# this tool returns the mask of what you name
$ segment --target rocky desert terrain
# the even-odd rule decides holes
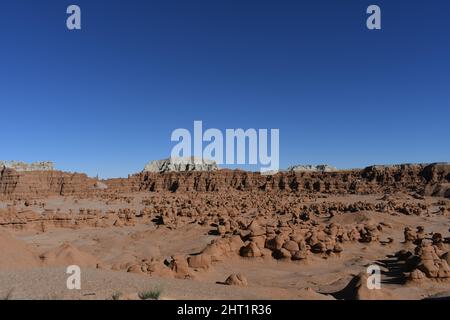
[[[438,299],[450,297],[450,163],[375,166],[352,170],[323,169],[291,170],[271,175],[235,170],[202,170],[157,171],[168,166],[162,163],[147,165],[148,170],[120,179],[98,180],[84,174],[56,171],[50,163],[43,163],[43,167],[20,164],[20,170],[13,165],[0,167],[0,299],[139,299],[143,292],[158,290],[161,299]],[[68,290],[66,269],[70,264],[81,267],[81,290]],[[381,289],[370,290],[367,286],[367,267],[375,264],[381,268]]]

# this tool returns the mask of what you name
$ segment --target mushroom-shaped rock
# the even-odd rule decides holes
[[[254,220],[247,226],[247,230],[251,231],[250,232],[250,236],[252,237],[261,236],[266,234],[266,230],[256,221],[258,220]]]
[[[294,252],[299,251],[299,247],[297,242],[291,240],[287,240],[283,245],[283,248],[289,251],[290,252]]]
[[[243,257],[261,257],[262,255],[261,251],[255,242],[251,242],[246,246],[242,247],[240,250],[240,255]]]
[[[173,256],[169,266],[175,273],[175,277],[178,278],[186,278],[190,276],[189,271],[189,266],[184,256]]]
[[[246,277],[244,275],[240,274],[232,274],[225,280],[225,284],[228,285],[242,286],[246,286],[248,285],[248,281]]]

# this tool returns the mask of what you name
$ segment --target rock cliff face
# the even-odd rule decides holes
[[[122,191],[160,191],[167,190],[175,192],[192,191],[225,191],[231,189],[245,191],[266,191],[309,192],[342,193],[352,193],[363,194],[400,191],[415,192],[427,195],[445,195],[448,190],[450,164],[412,165],[407,164],[395,166],[374,166],[359,170],[353,170],[333,172],[281,172],[275,175],[263,175],[259,173],[234,170],[221,170],[213,172],[172,172],[161,174],[146,172],[131,176],[127,179],[113,179],[106,182],[110,188]]]
[[[333,172],[283,172],[273,175],[262,175],[257,172],[249,172],[237,170],[221,170],[206,172],[195,171],[181,172],[167,172],[163,173],[145,172],[133,175],[128,178],[110,179],[101,182],[102,188],[98,187],[99,181],[90,178],[83,174],[74,174],[57,171],[18,172],[10,169],[3,169],[0,173],[0,196],[13,197],[33,197],[55,195],[87,194],[97,192],[136,192],[140,191],[155,192],[163,191],[180,192],[212,192],[232,190],[242,191],[287,192],[302,192],[311,193],[318,192],[334,194],[359,194],[386,193],[398,191],[415,192],[424,195],[450,197],[450,164],[443,164],[417,165],[373,166],[360,170],[353,170]]]
[[[174,172],[207,171],[214,171],[218,169],[217,165],[213,160],[204,159],[193,157],[187,157],[185,158],[168,158],[168,159],[152,161],[146,165],[143,171],[144,172],[162,173],[167,172]]]
[[[55,195],[64,195],[79,194],[89,192],[95,184],[97,180],[89,178],[84,174],[62,172],[60,171],[36,171],[22,172],[4,168],[0,172],[0,196],[7,197],[41,197]]]
[[[450,163],[435,163],[433,164],[406,164],[387,166],[371,166],[362,170],[361,175],[362,179],[371,183],[376,183],[380,185],[388,186],[392,189],[395,190],[406,186],[408,190],[420,192],[425,195],[450,197]]]
[[[323,165],[319,165],[315,166],[311,165],[298,165],[292,166],[287,169],[287,171],[300,172],[334,172],[339,171],[338,169],[332,166],[325,164]]]
[[[6,168],[21,172],[26,171],[49,171],[54,170],[54,165],[53,163],[49,161],[41,162],[29,163],[14,161],[0,161],[0,169]]]

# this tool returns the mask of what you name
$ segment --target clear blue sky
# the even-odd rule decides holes
[[[141,170],[148,160],[168,157],[173,144],[169,136],[175,128],[192,128],[194,120],[202,120],[206,128],[280,128],[280,167],[298,163],[327,163],[344,168],[386,163],[450,161],[450,0],[409,1],[319,0],[163,0],[155,1],[133,0],[54,0],[2,1],[0,8],[0,81],[1,138],[0,159],[29,161],[52,160],[62,170],[83,172],[104,177],[124,176]],[[74,32],[65,29],[66,9],[69,4],[78,4],[82,10],[82,30]],[[382,31],[366,30],[366,7],[377,3],[382,9]]]

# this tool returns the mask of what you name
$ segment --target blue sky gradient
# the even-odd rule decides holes
[[[0,10],[0,99],[2,145],[0,159],[29,161],[52,160],[61,170],[85,172],[92,176],[117,177],[140,171],[148,160],[168,157],[174,143],[170,141],[171,132],[177,128],[193,129],[193,120],[202,120],[205,128],[280,128],[280,167],[300,163],[327,163],[342,168],[361,167],[373,164],[450,161],[450,0],[415,1],[314,0],[188,0],[130,1],[100,0],[46,0],[34,1],[15,0],[1,3]],[[66,27],[66,7],[77,3],[82,9],[82,31],[69,31]],[[377,3],[382,9],[382,31],[369,31],[366,27],[366,7]]]

